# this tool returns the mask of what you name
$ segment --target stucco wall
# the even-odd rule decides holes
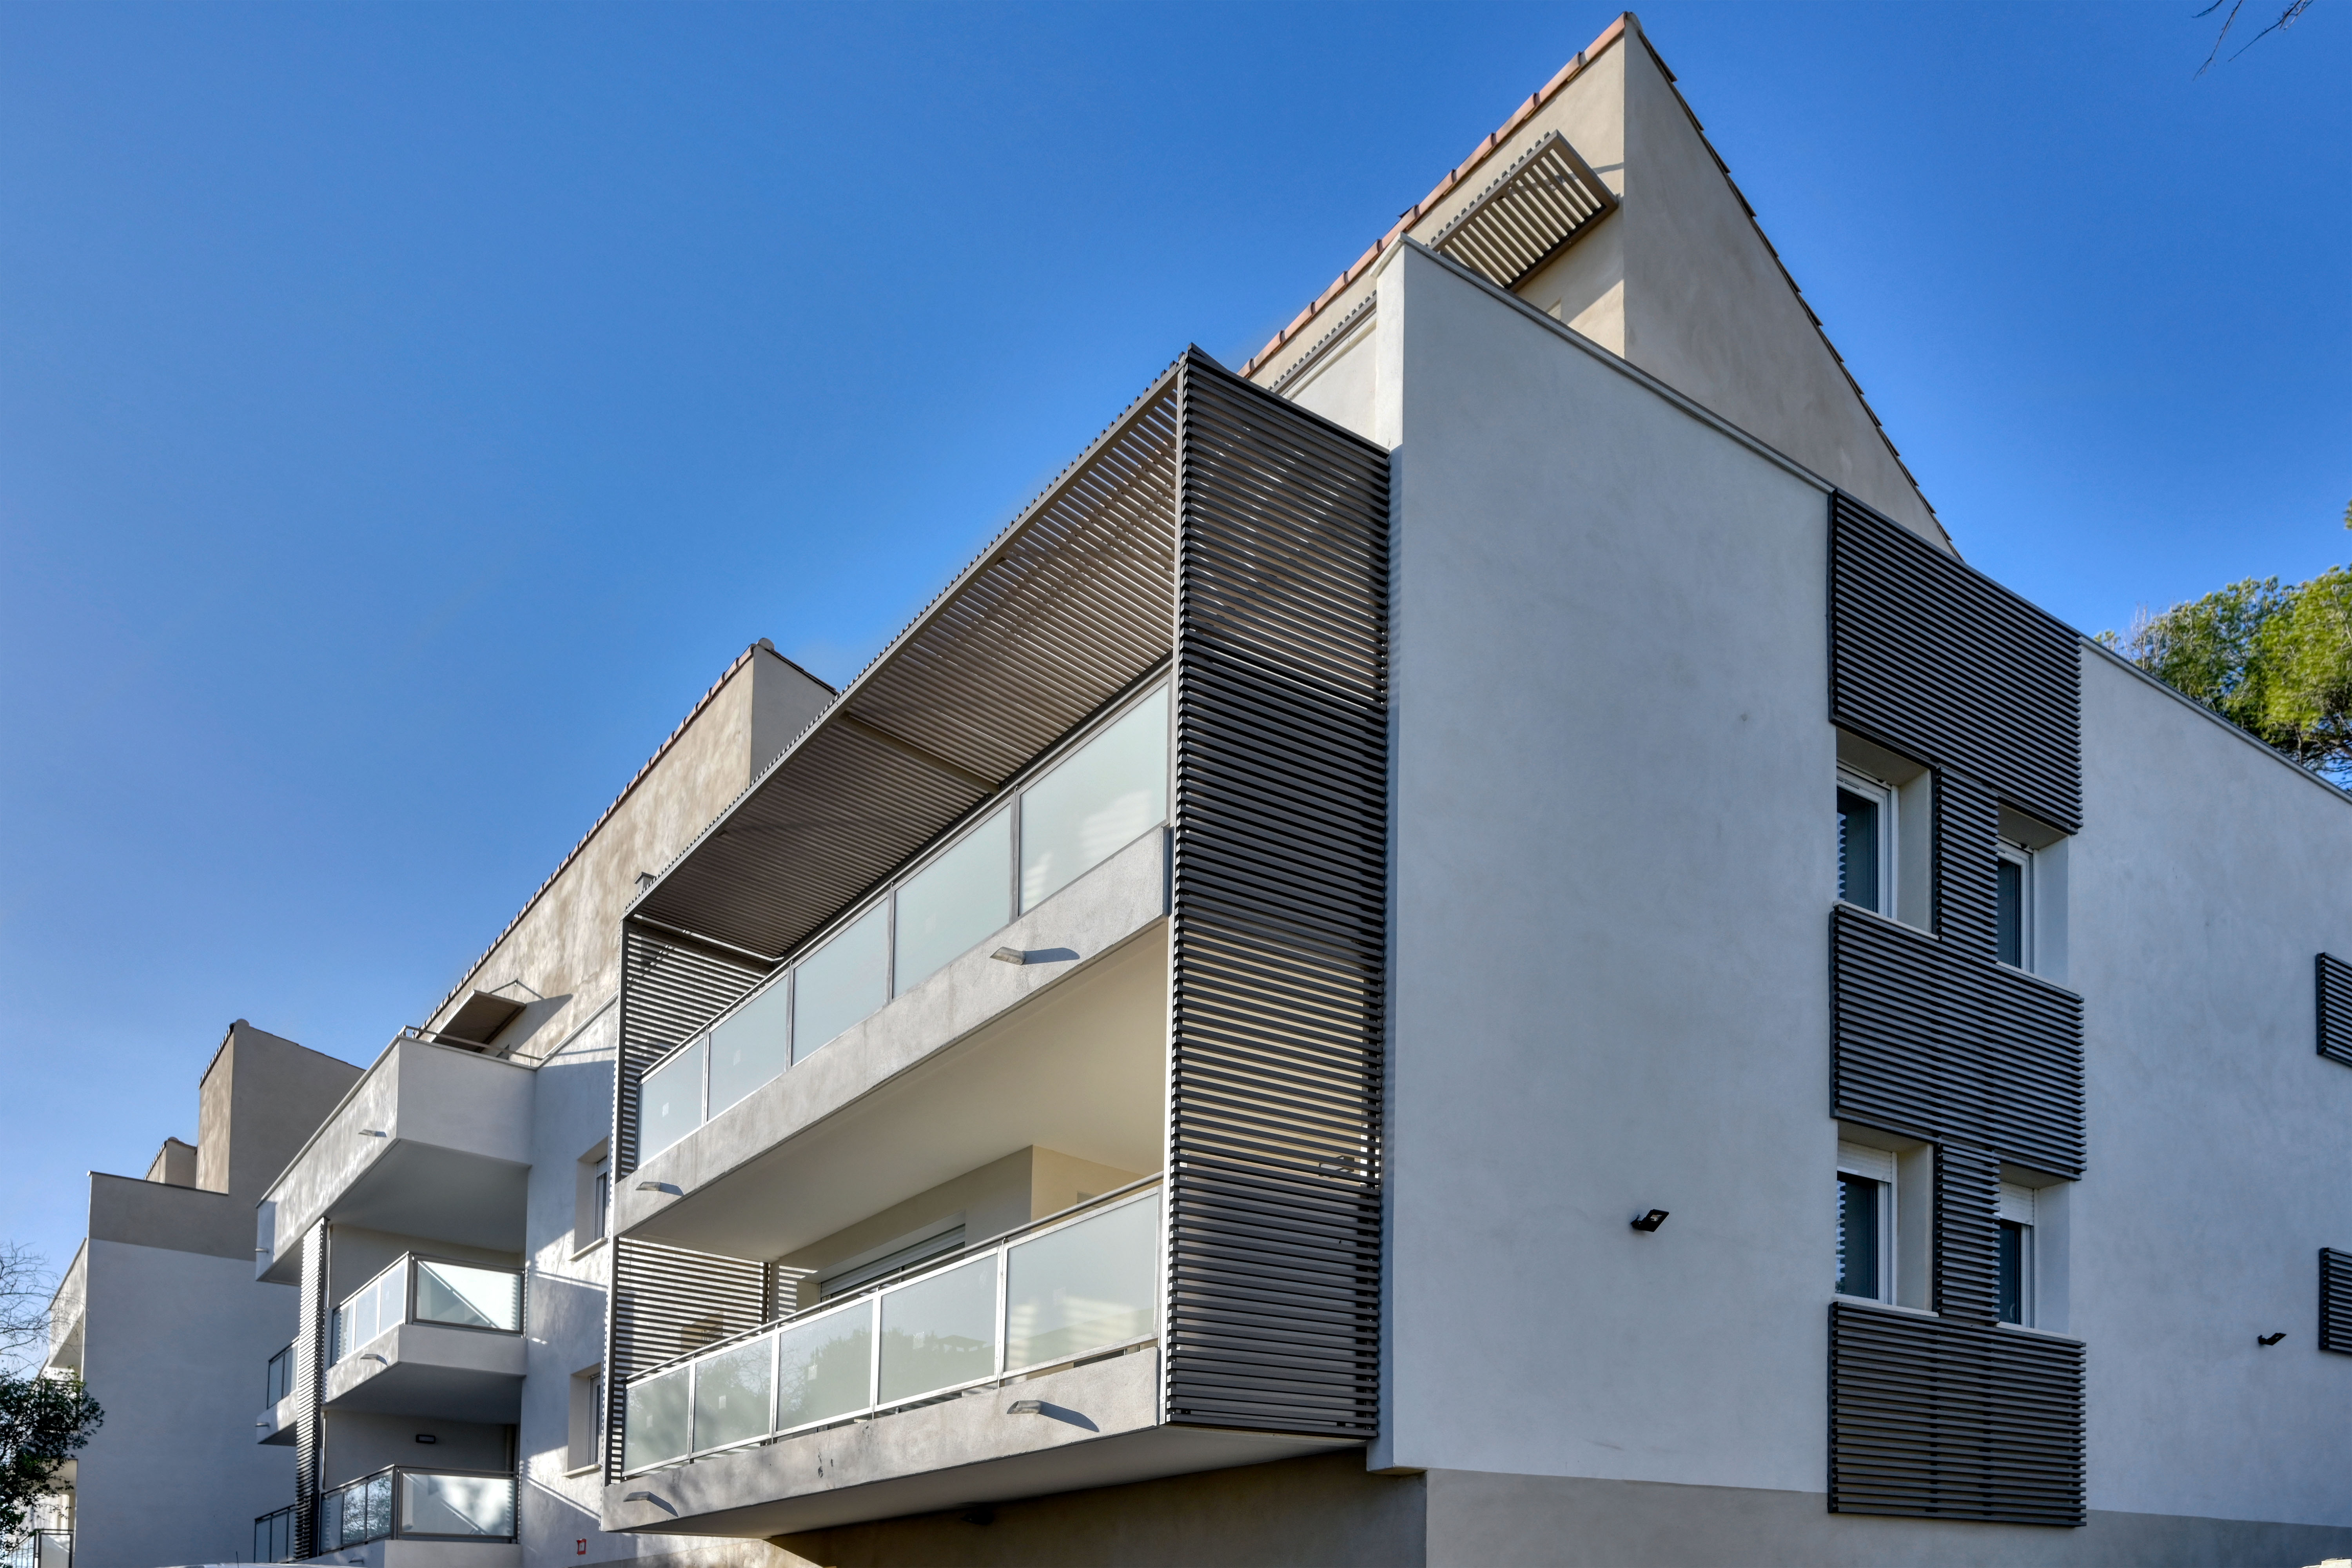
[[[1823,1472],[1824,1315],[1833,1269],[1826,1197],[1836,1141],[1828,1109],[1827,921],[1832,880],[1833,734],[1825,719],[1823,494],[1422,253],[1408,250],[1382,276],[1385,416],[1395,441],[1394,813],[1387,1416],[1375,1464],[1819,1489]],[[1656,1235],[1632,1232],[1627,1218],[1654,1205],[1674,1213]]]
[[[267,1360],[295,1335],[297,1293],[289,1288],[255,1282],[247,1260],[93,1238],[86,1249],[88,1290],[83,1376],[106,1416],[78,1466],[79,1568],[155,1568],[156,1564],[237,1561],[251,1558],[253,1519],[294,1500],[293,1450],[257,1445],[256,1415],[264,1406]]]
[[[2089,1164],[2071,1200],[2071,1328],[2090,1344],[2090,1496],[2094,1508],[2350,1524],[2352,1358],[2315,1348],[2316,1254],[2321,1246],[2352,1248],[2352,1164],[2344,1131],[2352,1113],[2352,1071],[2315,1055],[2314,953],[2352,953],[2352,804],[2148,681],[2087,649],[2084,656],[2084,828],[2069,851],[2071,978],[2087,1003]],[[2256,1335],[2284,1331],[2284,1342],[2263,1349]]]
[[[831,690],[770,650],[756,648],[672,742],[646,778],[642,778],[471,972],[432,1022],[438,1026],[474,989],[497,989],[519,982],[529,990],[506,993],[530,1004],[495,1041],[500,1049],[540,1058],[556,1048],[609,999],[616,984],[621,910],[636,896],[635,876],[661,870],[747,786],[752,777],[831,700]]]

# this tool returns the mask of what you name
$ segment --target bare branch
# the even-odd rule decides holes
[[[2271,33],[2286,27],[2309,9],[2315,0],[2290,0],[2277,17],[2228,58],[2233,61]],[[2224,18],[2210,52],[2196,74],[2201,77],[2215,60],[2245,0],[2227,0],[2231,7]],[[2194,15],[2199,17],[2209,16],[2226,1],[2215,0],[2213,4]]]
[[[46,1354],[50,1298],[54,1284],[40,1256],[19,1242],[0,1241],[0,1366],[24,1359],[27,1351]]]

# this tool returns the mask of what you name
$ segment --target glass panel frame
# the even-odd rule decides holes
[[[705,1121],[714,1118],[786,1070],[791,1066],[793,1030],[792,973],[787,971],[747,998],[710,1030]]]
[[[1155,1337],[1159,1331],[1161,1198],[1158,1191],[1113,1205],[1005,1247],[1001,1368],[1005,1374],[1053,1364]],[[1071,1286],[1128,1288],[1141,1305],[1127,1305],[1069,1294]],[[1032,1301],[1050,1294],[1060,1299],[1033,1306]]]
[[[877,1296],[785,1324],[776,1334],[775,1432],[780,1435],[834,1423],[872,1410],[875,1401]],[[843,1395],[855,1394],[854,1402],[843,1402]]]
[[[960,840],[905,879],[894,892],[893,995],[902,994],[1013,921],[1013,807],[1009,804],[973,826]]]
[[[694,1363],[688,1363],[646,1378],[633,1380],[625,1388],[624,1474],[635,1474],[686,1459],[691,1452],[691,1376]],[[656,1424],[649,1434],[646,1429],[649,1424]]]
[[[397,1472],[397,1536],[460,1541],[511,1541],[517,1539],[515,1480],[510,1475],[420,1470],[403,1467]],[[448,1521],[474,1526],[467,1529],[436,1528]],[[437,1509],[452,1517],[448,1520],[437,1519],[430,1510]],[[491,1514],[487,1529],[479,1516],[486,1513]],[[427,1511],[421,1523],[417,1518],[421,1505]]]
[[[886,1005],[889,999],[891,931],[888,900],[873,905],[837,930],[824,944],[794,965],[792,973],[792,1060],[797,1064]]]
[[[493,1332],[520,1333],[524,1330],[522,1279],[519,1271],[506,1268],[413,1257],[415,1282],[407,1321]]]
[[[1163,683],[1065,756],[1020,794],[1018,911],[1024,914],[1167,819],[1169,805],[1169,688]]]
[[[705,1121],[707,1035],[688,1043],[642,1076],[638,1087],[638,1164],[649,1161],[695,1131]]]
[[[772,1333],[699,1358],[695,1363],[690,1434],[693,1453],[698,1456],[762,1441],[774,1432],[777,1340]],[[727,1408],[730,1399],[743,1399],[744,1408],[730,1411]],[[706,1437],[706,1426],[714,1429]]]

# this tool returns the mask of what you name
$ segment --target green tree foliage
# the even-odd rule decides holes
[[[78,1379],[0,1374],[0,1542],[13,1542],[24,1529],[32,1508],[49,1489],[56,1471],[74,1451],[83,1447],[102,1420],[102,1412]]]
[[[2335,567],[2303,584],[2282,586],[2276,578],[2243,581],[2137,621],[2126,639],[2105,633],[2101,639],[2162,680],[2259,737],[2293,759],[2338,784],[2352,787],[2352,567]]]

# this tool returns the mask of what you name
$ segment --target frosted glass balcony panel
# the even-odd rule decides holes
[[[1085,744],[1024,793],[1021,804],[1021,907],[1028,910],[1163,819],[1167,810],[1167,695],[1164,687]]]
[[[882,1006],[887,999],[887,900],[883,901],[847,926],[797,967],[793,978],[793,1059],[803,1058]]]
[[[991,817],[901,887],[897,894],[896,993],[904,993],[1008,923],[1012,918],[1011,815],[1008,810]]]
[[[511,1537],[515,1532],[514,1481],[509,1478],[411,1472],[400,1471],[400,1531],[402,1534],[496,1538]]]
[[[788,984],[780,979],[711,1031],[708,1113],[714,1117],[783,1071],[790,1062],[789,1036],[790,1007]]]
[[[868,1302],[782,1331],[778,1337],[778,1382],[776,1429],[780,1431],[838,1417],[866,1407],[871,1402],[872,1303]]]
[[[509,1271],[420,1259],[417,1263],[415,1321],[514,1332],[520,1330],[520,1276]]]
[[[763,1437],[770,1430],[770,1403],[774,1341],[764,1337],[698,1362],[695,1373],[693,1447],[697,1453]]]
[[[345,1300],[336,1315],[333,1361],[339,1361],[382,1332],[403,1321],[406,1311],[406,1266],[404,1262],[391,1267]]]
[[[992,1375],[995,1372],[997,1255],[993,1254],[881,1295],[880,1395],[885,1404]]]
[[[640,1097],[639,1161],[648,1159],[678,1141],[702,1122],[703,1080],[706,1041],[699,1039],[675,1054],[642,1079]]]
[[[1010,1248],[1007,1264],[1006,1314],[1006,1366],[1008,1370],[1064,1361],[1150,1334],[1156,1319],[1160,1200],[1156,1194]]]
[[[630,1472],[684,1458],[689,1450],[689,1409],[688,1368],[681,1367],[654,1378],[628,1384],[626,1394],[624,1469]]]

